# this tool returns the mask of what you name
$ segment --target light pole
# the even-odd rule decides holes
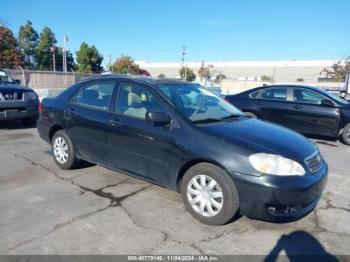
[[[182,46],[182,59],[181,70],[182,72],[184,68],[184,64],[185,56],[187,54],[186,50],[186,46]],[[186,78],[183,80],[187,81],[187,69],[185,66],[185,76],[184,78]]]

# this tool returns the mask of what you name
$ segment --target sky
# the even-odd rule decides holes
[[[113,61],[122,54],[131,56],[135,60],[144,60],[152,62],[180,62],[182,45],[187,47],[186,61],[216,61],[220,60],[241,61],[270,60],[293,60],[340,59],[350,55],[350,0],[234,0],[101,0],[97,1],[87,0],[62,0],[58,1],[36,0],[0,0],[0,18],[17,36],[19,27],[28,20],[32,21],[34,27],[39,33],[46,26],[50,27],[56,35],[59,47],[63,45],[63,33],[68,34],[68,49],[75,54],[83,41],[95,46],[104,57],[104,64],[108,63],[110,54]]]

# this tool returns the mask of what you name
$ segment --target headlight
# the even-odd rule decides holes
[[[262,173],[281,176],[301,176],[305,175],[305,171],[303,167],[297,162],[283,157],[278,155],[262,153],[256,153],[258,154],[253,154],[249,156],[249,160],[253,167],[258,171]]]
[[[30,100],[36,100],[38,98],[35,92],[27,92],[26,95],[29,101]]]

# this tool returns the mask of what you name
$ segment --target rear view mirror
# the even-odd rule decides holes
[[[329,107],[333,107],[334,105],[334,103],[329,99],[324,99],[321,101],[321,105]]]
[[[170,122],[171,120],[171,118],[167,115],[166,114],[161,112],[150,111],[146,113],[146,119],[147,121],[162,124],[166,124]]]
[[[20,83],[21,85],[21,80],[17,79],[16,80],[15,78],[14,83],[19,85]]]

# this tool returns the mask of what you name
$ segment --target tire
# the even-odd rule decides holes
[[[200,163],[190,168],[185,174],[181,182],[181,195],[186,208],[194,218],[205,224],[212,225],[223,225],[230,221],[237,213],[239,209],[239,195],[233,181],[226,172],[217,166],[209,163]],[[206,191],[201,190],[200,186],[203,185],[205,179]],[[213,180],[216,184],[210,191],[209,187]],[[220,190],[222,196],[220,199]],[[200,207],[204,205],[204,209]],[[197,181],[198,185],[194,182]],[[191,205],[191,200],[193,201]]]
[[[58,130],[54,135],[51,142],[52,152],[53,157],[58,166],[62,169],[69,170],[67,169],[72,169],[78,164],[78,160],[77,160],[75,147],[70,137],[67,132],[63,130]]]
[[[250,117],[253,118],[258,118],[254,113],[250,112],[244,112],[245,115]]]
[[[350,145],[350,123],[346,124],[348,125],[345,125],[342,131],[341,136],[342,139],[345,144]]]
[[[21,119],[22,124],[30,126],[35,126],[38,118],[36,117],[27,117],[29,118],[25,118]]]

